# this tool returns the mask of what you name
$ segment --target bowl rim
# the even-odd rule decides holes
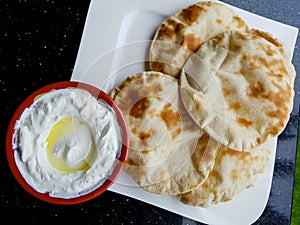
[[[17,108],[13,114],[9,123],[6,134],[6,156],[10,170],[17,181],[28,193],[37,198],[46,202],[57,204],[68,205],[80,203],[85,202],[94,198],[98,196],[108,189],[115,181],[118,177],[122,170],[128,155],[129,138],[128,133],[128,129],[125,120],[121,111],[110,96],[100,89],[94,86],[87,83],[76,81],[61,81],[44,86],[35,91],[26,98],[21,103]],[[68,88],[80,88],[86,90],[99,100],[102,100],[106,103],[112,107],[116,114],[118,123],[120,127],[121,131],[122,139],[122,143],[121,152],[116,164],[111,174],[104,182],[101,186],[90,192],[86,194],[72,198],[64,198],[54,197],[50,196],[48,192],[44,193],[41,193],[37,191],[32,187],[27,182],[23,177],[18,168],[15,162],[14,156],[13,139],[14,129],[16,121],[19,119],[24,110],[29,107],[34,101],[36,97],[43,94],[53,90],[65,89]]]

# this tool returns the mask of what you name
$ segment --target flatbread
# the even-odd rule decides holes
[[[264,172],[269,161],[270,149],[269,143],[266,143],[250,152],[239,152],[235,150],[229,149],[224,146],[219,147],[220,149],[215,161],[214,167],[211,171],[208,177],[204,183],[189,192],[175,196],[178,200],[186,204],[195,206],[208,207],[223,202],[231,200],[244,190],[255,185],[259,176]]]
[[[178,80],[170,76],[157,72],[150,71],[138,73],[128,77],[111,92],[111,96],[120,108],[128,125],[130,143],[128,157],[124,169],[140,186],[149,192],[163,194],[176,194],[185,192],[194,188],[204,181],[213,165],[215,155],[214,150],[205,152],[199,139],[205,133],[194,122],[186,111],[181,99],[179,92]]]
[[[191,56],[184,66],[180,79],[181,83],[181,95],[187,110],[197,123],[214,138],[222,144],[238,151],[249,151],[267,141],[270,137],[279,135],[287,125],[293,105],[294,90],[291,82],[294,78],[287,66],[286,61],[280,49],[266,39],[252,33],[248,33],[239,31],[226,31],[202,45],[195,54]]]
[[[150,51],[150,70],[157,71],[179,78],[179,72],[187,58],[195,51],[206,41],[223,32],[229,30],[238,30],[243,31],[248,30],[247,24],[230,8],[224,4],[209,1],[199,2],[183,8],[169,17],[161,23],[154,36]]]

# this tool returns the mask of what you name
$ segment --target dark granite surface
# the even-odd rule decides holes
[[[0,224],[22,223],[29,224],[36,224],[45,222],[62,224],[66,223],[103,224],[201,224],[178,215],[131,198],[107,191],[95,199],[85,203],[69,206],[52,205],[34,198],[21,188],[12,175],[7,164],[5,152],[5,135],[10,118],[18,106],[30,93],[43,86],[57,81],[70,80],[80,42],[85,20],[89,5],[89,1],[57,0],[0,0],[0,54],[1,58],[0,69],[0,88],[2,105],[1,118],[0,185]],[[300,77],[298,76],[295,83],[295,103],[289,124],[279,138],[271,193],[266,209],[255,224],[289,224],[291,207],[293,179],[295,163],[296,141],[299,114],[300,88]],[[275,1],[227,0],[225,2],[258,14],[300,28],[300,0]],[[296,71],[300,71],[300,62],[299,37],[293,59]]]

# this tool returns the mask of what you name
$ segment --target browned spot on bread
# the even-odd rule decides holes
[[[208,6],[208,7],[212,5],[212,2],[208,1],[203,2],[199,3],[204,6]]]
[[[238,171],[235,169],[232,170],[230,175],[232,180],[235,182],[238,180],[239,176],[239,171]]]
[[[186,204],[191,202],[190,198],[189,197],[187,192],[185,195],[181,195],[180,200],[181,201]]]
[[[237,27],[240,28],[246,27],[246,23],[239,17],[238,16],[234,16],[233,19],[237,24]]]
[[[235,34],[235,38],[239,39],[240,40],[247,40],[248,38],[248,36],[239,32],[236,32]]]
[[[145,110],[149,107],[150,101],[146,96],[145,98],[143,98],[133,105],[133,106],[130,111],[130,114],[129,115],[136,118],[142,118],[143,115]]]
[[[218,36],[212,39],[212,42],[214,46],[218,46],[220,43],[224,42],[225,38],[225,36],[223,35],[218,35]]]
[[[262,144],[262,142],[261,138],[258,137],[256,140],[257,144],[260,144],[258,145]]]
[[[292,94],[292,87],[290,85],[286,84],[286,89],[285,89],[281,87],[273,81],[271,83],[276,87],[277,87],[279,91],[276,93],[271,91],[269,95],[269,98],[271,101],[277,99],[275,98],[279,98],[281,101],[281,103],[275,103],[275,101],[272,101],[280,108],[284,108],[284,105],[288,104]]]
[[[161,76],[161,74],[158,74],[154,73],[146,77],[147,83],[151,83],[158,78],[162,77]],[[149,86],[148,85],[147,89],[152,89],[156,90],[157,89],[161,90],[161,86],[157,84],[153,84],[155,85]]]
[[[253,124],[253,121],[250,121],[244,118],[237,118],[236,120],[238,124],[240,124],[242,126],[247,128]]]
[[[140,152],[143,153],[141,154],[147,155],[151,152],[148,150],[144,150]]]
[[[154,117],[156,113],[156,109],[151,109],[147,112],[150,117]]]
[[[222,88],[222,92],[224,96],[228,96],[231,92],[231,89],[227,88]]]
[[[229,197],[224,195],[222,197],[222,201],[225,202],[227,202],[231,200],[232,198],[233,197]],[[222,191],[225,192],[225,191],[226,190]]]
[[[157,95],[157,93],[162,91],[163,89],[161,85],[162,84],[154,83],[154,80],[158,77],[154,76],[149,76],[147,79],[147,83],[152,83],[152,85],[146,86],[144,86],[144,90],[143,92],[144,96],[149,97],[155,97],[153,96]]]
[[[239,52],[241,48],[241,45],[235,44],[230,44],[229,46],[229,50],[233,52]]]
[[[151,130],[148,132],[139,132],[138,137],[140,138],[138,139],[144,140],[149,138],[149,136],[150,138],[152,134]]]
[[[282,74],[282,76],[288,77],[289,75],[288,70],[287,72],[287,68],[284,62],[280,60],[278,63],[279,64],[275,64],[279,67],[277,68],[278,72]]]
[[[256,156],[255,156],[251,158],[255,160],[253,161],[259,161],[260,159],[260,157]]]
[[[137,129],[136,128],[132,128],[131,131],[133,134],[137,134]]]
[[[272,80],[272,84],[278,88],[279,90],[278,92],[270,91],[266,97],[270,102],[272,102],[280,109],[287,112],[288,110],[288,106],[289,100],[291,97],[292,93],[291,89],[293,89],[288,85],[286,85],[286,90],[285,90],[273,81]]]
[[[149,146],[148,141],[145,139],[140,139],[138,142],[139,149],[140,148],[148,148]]]
[[[240,103],[238,102],[234,102],[236,103],[232,103],[229,105],[229,109],[232,110],[236,111],[240,109],[241,107]]]
[[[210,189],[210,186],[208,182],[205,182],[201,184],[201,189],[202,187],[205,191],[206,190]],[[201,195],[201,194],[198,194],[195,196],[197,198],[201,198],[199,199],[203,198]],[[209,175],[209,176],[214,173],[215,173],[215,171],[211,171]],[[192,198],[194,198],[194,197],[193,195],[189,196]],[[220,181],[216,181],[215,183],[219,182]],[[214,177],[214,175],[211,176]]]
[[[277,73],[273,71],[268,71],[266,74],[271,77],[273,77],[277,79],[278,81],[282,81],[284,77],[281,73]]]
[[[177,123],[180,122],[180,114],[179,116],[178,112],[173,111],[171,107],[171,103],[166,103],[163,109],[160,114],[160,118],[164,121],[166,126],[168,130],[171,130],[174,125],[175,127]]]
[[[138,163],[133,160],[129,158],[126,160],[126,164],[133,166],[140,166]]]
[[[196,21],[198,21],[197,20],[199,16],[202,11],[206,11],[205,9],[200,6],[194,4],[182,10],[179,16],[184,20],[186,24],[190,25]]]
[[[254,29],[253,31],[252,29],[252,33],[263,38],[273,44],[277,47],[281,48],[282,46],[282,44],[275,38],[274,38],[269,34],[260,30],[258,30]]]
[[[222,177],[220,175],[218,171],[214,170],[212,170],[209,175],[209,176],[218,182],[221,182],[222,181]]]
[[[234,150],[230,149],[227,149],[221,153],[225,155],[223,156],[228,155],[230,157],[237,157],[240,161],[244,161],[248,159],[251,155],[250,156],[250,152],[241,152]]]
[[[285,64],[282,60],[272,59],[274,60],[272,60],[266,64],[266,67],[273,68],[271,71],[269,71],[268,75],[271,76],[275,77],[280,80],[281,78],[285,77],[289,77],[289,72],[288,74],[287,68]]]
[[[268,56],[272,56],[276,54],[276,50],[275,49],[270,46],[272,45],[267,45],[263,43],[259,42],[257,44],[258,48],[263,50]]]
[[[276,92],[270,91],[268,95],[268,99],[275,104],[278,108],[285,109],[286,107],[286,105],[289,98],[290,97],[286,95],[288,94],[283,94],[286,92]],[[287,97],[288,99],[286,99]]]
[[[178,21],[171,18],[168,20],[168,22],[169,24],[175,32],[176,33],[180,33],[185,27],[185,25],[181,23],[178,22]]]
[[[186,34],[184,37],[183,41],[182,46],[194,52],[195,51],[198,49],[201,43],[201,41],[197,38],[193,35],[195,34]]]
[[[157,37],[158,40],[165,39],[170,40],[174,39],[172,38],[175,37],[176,33],[175,33],[174,29],[173,29],[169,27],[164,24],[162,24],[158,32]]]
[[[273,128],[269,131],[271,135],[277,135],[284,127],[284,123],[281,121],[284,121],[288,115],[287,116],[287,112],[285,112],[279,109],[275,110],[270,110],[265,112],[266,115],[271,118],[278,118],[278,123],[272,127]]]
[[[256,68],[260,68],[261,66],[270,67],[268,66],[273,66],[275,62],[274,61],[270,63],[268,63],[268,62],[265,58],[255,55],[250,59],[252,63],[252,65],[255,67],[252,69]]]
[[[273,67],[277,66],[281,69],[285,68],[286,67],[282,65],[282,61],[281,60],[273,59],[271,61],[267,62],[264,61],[264,65],[267,67]]]
[[[172,140],[173,140],[179,136],[181,132],[181,128],[177,128],[176,130],[172,132]]]
[[[139,79],[135,76],[128,76],[121,84],[114,89],[114,92],[113,92],[111,97],[114,99],[120,92],[121,91],[124,89],[124,86],[125,88],[127,84],[137,79]]]
[[[256,98],[261,97],[263,97],[265,92],[265,89],[263,83],[262,83],[258,81],[254,84],[251,84],[247,87],[246,92],[246,94],[250,97]]]
[[[155,71],[160,72],[164,72],[165,66],[166,65],[162,62],[152,61],[151,64],[152,67]]]
[[[217,24],[222,24],[223,20],[222,22],[222,19],[218,18],[216,21]]]

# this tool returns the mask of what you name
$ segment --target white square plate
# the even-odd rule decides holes
[[[186,6],[195,3],[195,0],[129,0],[125,1],[121,0],[111,0],[107,1],[91,0],[81,41],[71,80],[89,83],[100,88],[108,93],[120,82],[128,76],[147,69],[145,62],[148,60],[148,53],[150,41],[161,22],[171,14]],[[123,171],[115,184],[108,190],[140,200],[203,223],[212,224],[228,224],[232,225],[239,224],[251,224],[259,218],[263,211],[267,203],[270,191],[272,180],[276,149],[277,138],[272,139],[272,151],[269,164],[264,173],[259,178],[257,184],[253,187],[246,190],[241,193],[231,201],[207,208],[203,208],[184,205],[172,196],[158,195],[149,193],[138,187],[134,181]],[[229,5],[247,22],[250,27],[266,31],[270,33],[286,44],[292,54],[293,52],[298,32],[297,28],[274,21],[237,8]]]

